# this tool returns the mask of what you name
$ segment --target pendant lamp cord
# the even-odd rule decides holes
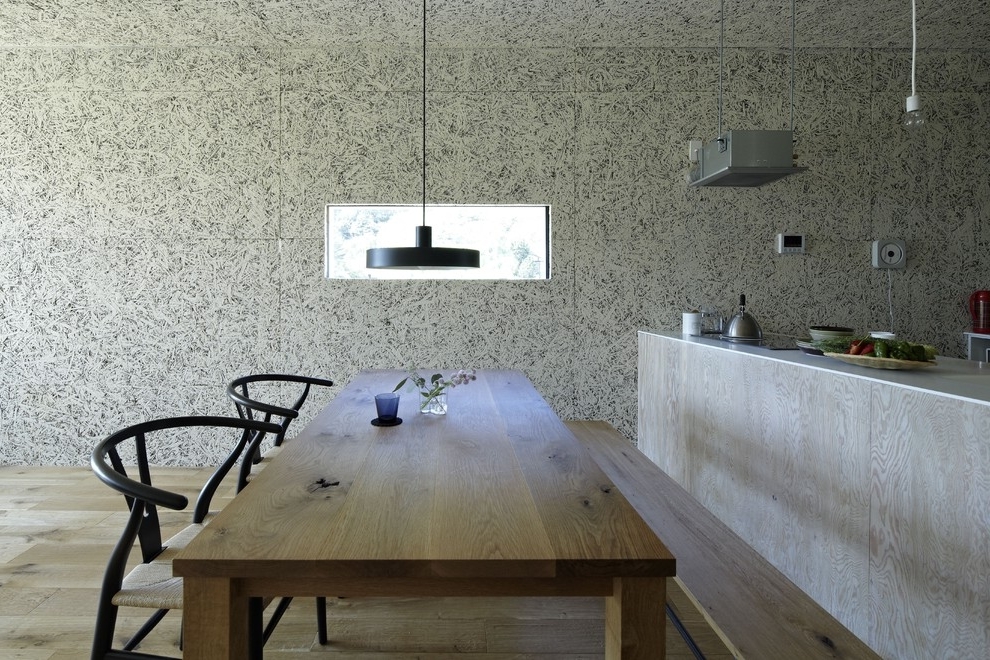
[[[918,56],[918,22],[916,0],[911,0],[911,97],[917,93],[914,87],[914,74],[915,62]]]
[[[427,139],[427,120],[426,116],[427,100],[427,73],[426,69],[427,65],[427,1],[424,0],[423,7],[422,36],[423,43],[422,66],[422,183],[422,224],[426,227],[426,205],[427,201],[426,192],[426,161]]]
[[[792,12],[791,21],[791,37],[790,41],[791,49],[790,96],[790,130],[794,132],[795,84],[795,78],[796,38],[796,0],[792,0],[791,5]]]
[[[892,269],[887,268],[887,273],[888,285],[887,296],[889,319],[889,330],[892,334],[894,331],[894,313],[892,293]]]

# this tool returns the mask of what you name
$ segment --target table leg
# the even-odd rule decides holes
[[[606,625],[606,660],[662,660],[665,656],[665,624],[666,578],[615,578],[613,596],[606,597],[605,613]]]
[[[237,593],[235,583],[226,578],[196,578],[184,577],[183,583],[183,660],[218,660],[225,658],[232,660],[242,660],[248,657],[248,599]]]

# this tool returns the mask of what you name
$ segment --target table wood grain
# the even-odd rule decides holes
[[[391,596],[593,595],[606,597],[609,658],[663,658],[663,613],[665,578],[674,574],[674,558],[520,371],[482,371],[475,382],[451,390],[447,416],[420,415],[416,392],[403,392],[399,413],[405,422],[395,427],[372,427],[374,393],[390,391],[403,375],[397,371],[370,371],[359,374],[209,525],[174,561],[173,571],[185,581],[186,658],[244,657],[245,599],[250,596]]]

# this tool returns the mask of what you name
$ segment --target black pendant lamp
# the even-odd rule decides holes
[[[423,36],[422,147],[422,225],[416,228],[416,247],[371,248],[366,251],[366,267],[378,269],[441,269],[480,268],[480,251],[470,249],[432,247],[432,228],[426,224],[426,93],[427,39],[426,24],[427,6],[424,0],[423,25],[422,30]]]

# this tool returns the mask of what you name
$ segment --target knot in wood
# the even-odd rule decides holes
[[[312,483],[308,489],[312,493],[318,490],[337,486],[340,484],[339,480],[335,480],[331,481],[324,478],[321,478],[316,481]]]

